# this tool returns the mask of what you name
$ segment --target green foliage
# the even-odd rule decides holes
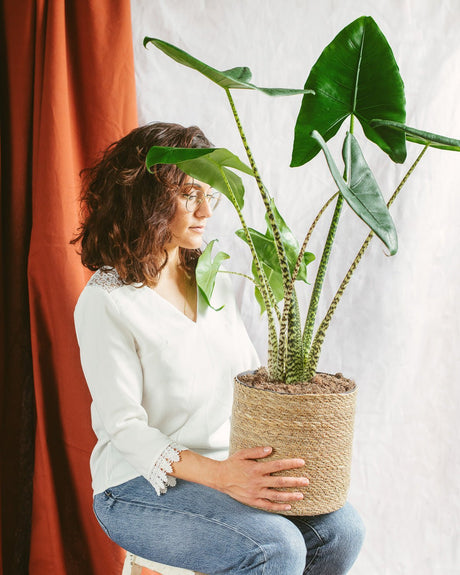
[[[150,42],[170,57],[182,65],[189,67],[199,72],[224,89],[242,89],[257,90],[271,96],[279,96],[300,94],[305,93],[310,90],[300,89],[268,88],[259,87],[249,82],[252,77],[252,73],[248,67],[237,67],[224,71],[220,71],[208,65],[175,46],[159,39],[145,37],[144,42],[144,48]]]
[[[318,132],[313,131],[312,136],[319,144],[323,150],[330,170],[335,182],[346,201],[353,210],[385,244],[393,256],[397,251],[397,232],[379,187],[370,169],[365,160],[356,138],[349,132],[345,138],[342,154],[346,165],[352,166],[348,185],[342,177],[324,140]]]
[[[240,209],[244,207],[244,187],[240,177],[226,167],[232,167],[252,176],[252,170],[236,156],[224,148],[197,149],[189,148],[159,147],[152,147],[147,154],[146,163],[148,169],[152,170],[156,164],[175,164],[184,172],[193,178],[205,182],[228,197],[233,204],[237,204]]]
[[[372,126],[377,127],[385,127],[399,131],[404,133],[408,141],[423,145],[449,151],[460,151],[460,141],[458,140],[409,127],[403,124],[394,121],[382,120],[377,119],[371,122]]]
[[[282,273],[276,251],[275,241],[269,227],[264,234],[249,227],[250,235],[260,262],[262,265],[275,298],[275,302],[278,303],[284,299],[284,294]],[[299,246],[297,241],[283,220],[282,237],[285,243],[289,267],[292,273],[294,269],[299,251]],[[307,265],[315,259],[314,255],[306,251],[303,256],[299,271],[296,279],[307,283]],[[256,298],[261,308],[262,314],[265,310],[265,306],[258,286],[256,284],[255,291]],[[247,243],[247,239],[245,235],[244,230],[240,229],[235,232],[237,236]]]
[[[385,244],[392,256],[398,248],[396,229],[388,209],[429,146],[454,151],[460,151],[460,141],[406,126],[404,86],[392,51],[385,37],[372,18],[363,16],[346,26],[323,51],[309,73],[303,90],[278,88],[261,88],[251,83],[251,72],[246,66],[219,71],[178,48],[161,40],[145,37],[144,45],[151,43],[176,61],[199,72],[224,89],[249,161],[249,166],[226,149],[200,149],[152,148],[147,156],[147,167],[152,170],[159,163],[175,164],[187,174],[210,185],[223,193],[234,206],[242,226],[236,233],[250,248],[255,296],[268,321],[268,366],[271,377],[291,383],[311,378],[315,373],[326,332],[340,299],[374,234]],[[322,150],[338,192],[328,200],[315,218],[301,246],[278,211],[273,199],[264,185],[253,157],[230,92],[235,89],[258,90],[270,96],[304,94],[296,123],[291,166],[302,166]],[[344,200],[368,227],[370,231],[315,333],[317,311]],[[406,157],[406,141],[424,145],[423,150],[400,184],[387,204],[353,132],[355,118],[361,123],[365,137],[374,143],[395,162],[402,163]],[[295,286],[297,280],[307,283],[307,266],[315,257],[306,250],[311,233],[333,199],[336,203],[313,286],[305,324],[302,330]],[[248,226],[243,213],[245,190],[242,178],[232,170],[252,176],[257,184],[265,213],[267,229],[264,234]],[[209,306],[220,264],[230,257],[222,251],[212,258],[213,240],[203,252],[196,270],[197,284]],[[340,127],[349,117],[351,122],[342,147],[343,172],[339,168],[326,143],[338,133]]]
[[[318,131],[326,142],[335,135],[345,120],[351,115],[359,120],[367,137],[376,144],[396,162],[404,162],[406,155],[406,150],[404,134],[399,134],[384,127],[371,126],[371,121],[375,118],[405,122],[405,103],[404,86],[392,51],[386,39],[373,19],[369,17],[361,17],[343,29],[324,50],[312,69],[305,84],[305,89],[311,89],[315,94],[308,94],[304,96],[295,129],[295,135],[291,166],[299,166],[311,160],[320,150],[318,143],[311,138],[312,130]]]
[[[214,259],[212,257],[213,244],[219,240],[212,240],[206,247],[200,258],[200,265],[196,271],[196,278],[199,289],[208,306],[218,311],[224,307],[214,308],[211,304],[211,299],[214,289],[216,277],[218,271],[223,261],[230,258],[230,256],[224,252],[218,252]]]

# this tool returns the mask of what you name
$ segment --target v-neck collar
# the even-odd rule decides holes
[[[188,316],[173,304],[161,295],[153,288],[145,286],[149,291],[153,293],[155,297],[159,299],[165,305],[176,313],[183,317],[186,321],[194,325],[197,325],[200,315],[201,305],[199,288],[196,285],[196,310],[195,315],[196,319],[194,320]]]

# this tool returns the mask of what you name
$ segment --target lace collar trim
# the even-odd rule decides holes
[[[125,285],[114,268],[100,268],[95,272],[91,278],[88,283],[89,286],[96,286],[100,287],[109,293]]]

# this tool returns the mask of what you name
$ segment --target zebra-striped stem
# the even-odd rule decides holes
[[[335,295],[324,318],[319,326],[314,338],[309,355],[304,374],[305,381],[309,381],[315,375],[323,343],[325,338],[326,332],[330,324],[332,317],[341,298],[355,270],[375,233],[371,231],[368,235]]]
[[[288,325],[288,316],[292,295],[295,289],[295,282],[300,269],[304,254],[305,254],[308,243],[314,230],[322,215],[337,196],[339,192],[336,192],[323,206],[318,213],[309,230],[305,238],[298,256],[295,267],[293,272],[289,289],[285,297],[282,317],[280,322],[279,337],[279,357],[284,357],[286,344],[286,332]]]
[[[315,375],[323,342],[332,317],[343,294],[354,272],[362,258],[375,233],[371,231],[368,235],[357,254],[338,289],[334,297],[324,318],[319,326],[312,345],[309,359],[306,368],[304,376],[307,381]],[[396,198],[422,158],[429,146],[425,145],[423,149],[409,169],[391,197],[387,204],[388,209],[392,205]]]
[[[295,291],[291,300],[289,316],[289,323],[287,337],[287,350],[285,368],[285,376],[284,381],[287,383],[293,383],[301,381],[301,378],[303,370],[303,358],[302,335],[302,331],[297,297]]]
[[[246,274],[229,270],[219,270],[219,273],[234,275],[245,278],[253,283],[256,288],[261,289],[259,283],[252,277]],[[278,321],[281,321],[281,314],[278,305],[276,304],[273,292],[271,289],[269,289],[269,296],[272,304],[272,308],[276,311]],[[271,287],[268,285],[269,288]]]
[[[283,280],[284,289],[287,290],[290,282],[290,272],[287,258],[284,247],[270,202],[270,198],[261,178],[251,150],[249,146],[235,105],[229,89],[225,89],[238,130],[249,161],[252,171],[261,195],[272,231]]]
[[[304,356],[307,358],[310,352],[310,347],[313,336],[314,326],[322,288],[324,281],[327,267],[337,229],[343,202],[343,196],[339,194],[334,213],[330,226],[329,231],[323,251],[321,261],[317,273],[304,328],[303,343]]]
[[[268,369],[273,368],[276,372],[276,367],[273,363],[273,358],[276,360],[277,355],[278,341],[275,323],[273,315],[272,302],[274,298],[273,293],[271,300],[270,295],[271,289],[265,273],[258,257],[252,238],[241,210],[226,176],[224,170],[220,170],[222,175],[232,203],[236,210],[240,220],[253,260],[256,269],[257,277],[259,284],[259,290],[262,296],[267,313],[268,327],[268,342],[269,352]]]

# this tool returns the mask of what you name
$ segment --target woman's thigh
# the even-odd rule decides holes
[[[248,507],[217,491],[198,484],[178,480],[177,485],[158,497],[150,485],[142,476],[120,485],[95,496],[94,507],[97,518],[110,538],[126,550],[148,559],[213,575],[233,573],[259,575],[303,575],[307,553],[304,539],[299,529],[284,517]]]

